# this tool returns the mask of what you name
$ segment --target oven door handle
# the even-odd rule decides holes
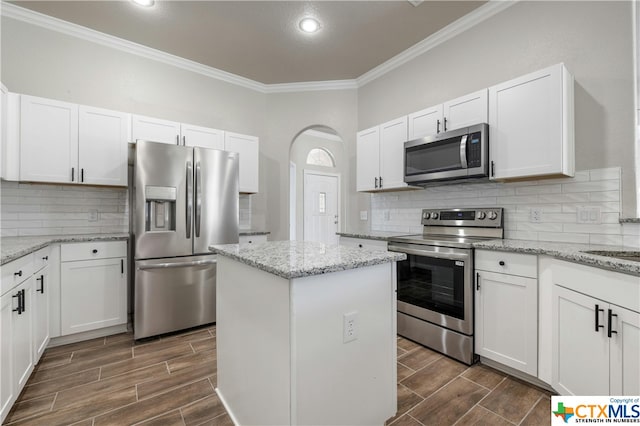
[[[444,259],[457,260],[461,260],[465,261],[469,260],[469,255],[460,253],[446,253],[434,251],[423,249],[413,249],[399,246],[395,245],[389,245],[387,250],[391,251],[403,253],[413,255],[430,257]]]

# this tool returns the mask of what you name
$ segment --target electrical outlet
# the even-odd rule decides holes
[[[358,315],[358,311],[343,314],[343,343],[347,343],[353,341],[357,339],[358,326],[357,321]]]
[[[360,211],[360,220],[365,221],[369,220],[368,219],[368,211],[364,210],[366,211]]]
[[[88,221],[93,222],[99,221],[98,220],[98,210],[92,209],[94,210],[89,210],[89,216]]]
[[[542,220],[542,209],[538,208],[532,208],[530,211],[530,222],[537,223],[541,222]]]

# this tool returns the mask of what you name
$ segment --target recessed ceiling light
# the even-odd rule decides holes
[[[307,17],[308,18],[303,18],[299,23],[299,28],[304,32],[309,33],[313,33],[319,30],[320,28],[320,24],[317,20],[313,18]]]
[[[146,7],[154,6],[155,0],[130,0],[134,3],[141,6]]]

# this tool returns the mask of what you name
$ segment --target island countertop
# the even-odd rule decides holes
[[[287,279],[298,278],[370,266],[390,262],[400,261],[406,259],[406,255],[401,253],[378,251],[371,251],[342,246],[327,245],[315,242],[289,241],[274,241],[257,244],[241,244],[219,245],[209,246],[212,252],[229,257],[240,262]]]

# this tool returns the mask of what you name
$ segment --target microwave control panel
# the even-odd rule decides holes
[[[474,132],[468,136],[467,149],[467,167],[470,168],[480,167],[482,162],[482,153],[481,132]]]

